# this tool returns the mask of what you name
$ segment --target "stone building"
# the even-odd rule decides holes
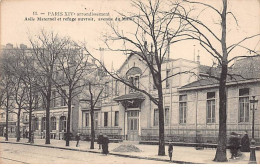
[[[17,118],[17,114],[15,113],[9,113],[8,118],[8,136],[11,137],[16,137],[16,132]],[[6,127],[6,111],[4,109],[0,109],[0,136],[4,136]]]
[[[260,62],[260,55],[255,57],[250,57],[237,60],[229,70],[229,75],[227,79],[227,136],[232,132],[236,132],[242,135],[247,131],[251,139],[252,132],[252,108],[252,104],[250,101],[254,95],[256,99],[259,99],[260,93],[260,70],[259,66]],[[214,71],[217,72],[217,68],[213,69],[207,68],[207,73],[204,77],[196,81],[186,85],[178,89],[180,96],[184,96],[186,100],[184,102],[186,106],[187,114],[187,118],[193,114],[192,119],[187,119],[187,123],[193,125],[193,128],[185,130],[185,134],[189,136],[198,137],[205,142],[217,142],[219,121],[219,98],[218,83],[216,80],[208,78],[209,73]],[[255,110],[255,138],[258,143],[260,142],[260,123],[259,110]]]
[[[199,61],[192,61],[179,58],[181,59],[172,59],[165,61],[162,67],[163,78],[180,72],[184,72],[168,79],[163,82],[165,121],[165,139],[183,142],[198,142],[198,140],[205,142],[211,142],[215,143],[217,139],[218,129],[218,87],[217,82],[208,76],[219,73],[218,67],[212,67],[201,65]],[[107,76],[104,84],[105,86],[100,106],[95,109],[95,123],[96,135],[100,132],[108,135],[112,139],[142,141],[158,141],[158,131],[159,119],[158,108],[145,94],[138,92],[119,82]],[[236,72],[237,76],[229,77],[228,84],[228,103],[227,114],[228,132],[235,131],[241,133],[246,130],[250,133],[251,125],[251,113],[248,118],[249,108],[249,99],[252,95],[259,96],[260,87],[259,82],[259,75],[256,75],[259,63],[259,56],[252,58],[245,58],[236,61],[230,69],[231,72]],[[157,93],[153,85],[152,77],[146,65],[135,55],[130,55],[117,72],[119,76],[123,76],[133,81],[136,86],[147,91],[155,97]],[[88,107],[80,107],[79,120],[79,132],[90,137],[90,115]],[[259,138],[259,117],[257,117],[255,132],[257,138]],[[250,76],[244,74],[248,74],[251,69],[244,67],[252,67],[249,62],[255,64]],[[239,116],[239,112],[245,114],[246,111],[246,117]],[[260,114],[256,110],[256,117]]]

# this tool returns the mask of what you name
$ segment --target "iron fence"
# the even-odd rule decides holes
[[[196,143],[217,143],[218,139],[218,124],[214,124],[216,125],[211,125],[207,127],[206,125],[201,125],[193,126],[184,126],[166,127],[165,130],[165,141],[183,142]],[[251,138],[252,130],[251,124],[227,124],[227,140],[232,132],[236,132],[242,137],[246,130],[250,138]],[[142,128],[141,131],[141,141],[158,141],[158,137],[159,131],[158,127],[155,127],[151,128]],[[254,137],[257,143],[260,144],[260,124],[255,124],[255,135]]]

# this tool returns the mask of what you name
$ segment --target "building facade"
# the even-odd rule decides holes
[[[199,61],[192,61],[179,58],[181,59],[166,60],[162,67],[162,73],[163,77],[169,76],[178,73],[182,74],[176,75],[168,79],[163,82],[163,92],[165,116],[165,135],[166,141],[170,140],[182,142],[201,142],[216,143],[218,134],[218,110],[219,96],[217,82],[209,77],[213,73],[218,73],[218,67],[212,67],[200,65]],[[105,87],[100,106],[95,109],[95,123],[96,135],[100,132],[116,139],[140,141],[158,141],[158,133],[159,118],[158,107],[145,94],[138,92],[119,82],[108,77],[105,83]],[[235,62],[231,71],[243,76],[239,78],[238,76],[228,80],[227,122],[228,132],[235,131],[242,134],[245,130],[251,133],[252,122],[249,99],[253,95],[259,98],[260,84],[259,80],[260,76],[256,75],[258,69],[253,69],[251,76],[243,77],[248,73],[243,66],[249,66],[245,63],[251,62],[255,64],[259,64],[259,55],[255,58],[245,59]],[[136,86],[147,91],[155,97],[157,96],[157,92],[153,85],[152,77],[146,65],[136,55],[131,55],[124,63],[118,71],[118,75],[126,77]],[[90,111],[85,107],[80,107],[79,122],[79,132],[90,137]],[[255,132],[255,137],[259,142],[259,113],[256,109]]]

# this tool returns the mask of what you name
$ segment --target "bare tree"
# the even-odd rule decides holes
[[[219,127],[218,144],[214,161],[222,162],[227,161],[226,152],[226,146],[227,138],[226,133],[227,127],[226,123],[227,115],[227,97],[226,88],[227,77],[235,74],[229,73],[229,69],[228,65],[234,60],[243,57],[250,57],[244,55],[240,56],[236,56],[232,55],[232,51],[238,48],[246,49],[244,50],[248,51],[253,52],[257,54],[254,50],[244,45],[244,42],[248,40],[259,36],[260,34],[258,34],[246,37],[237,42],[230,44],[227,43],[227,20],[229,16],[234,19],[237,24],[237,20],[235,16],[232,12],[228,11],[228,4],[227,0],[222,0],[222,6],[220,11],[215,7],[209,4],[201,2],[189,1],[184,0],[189,4],[196,5],[204,8],[209,9],[212,15],[216,15],[220,21],[220,25],[216,23],[213,29],[210,25],[211,23],[203,21],[199,16],[193,17],[191,15],[187,15],[186,9],[183,8],[175,13],[175,15],[179,15],[181,19],[185,20],[189,27],[182,35],[185,36],[186,40],[194,40],[199,41],[200,45],[215,59],[217,60],[219,65],[220,69],[219,73],[215,73],[215,75],[208,76],[215,79],[219,82]],[[217,25],[219,26],[219,30],[215,29]],[[198,15],[202,15],[203,10]]]
[[[180,34],[185,30],[185,26],[177,15],[177,18],[174,13],[179,10],[180,4],[176,3],[173,7],[166,9],[165,8],[169,7],[170,1],[148,0],[147,3],[140,0],[136,1],[132,1],[132,5],[136,11],[135,13],[126,13],[128,14],[119,13],[122,17],[128,19],[130,24],[135,28],[133,33],[131,30],[126,31],[120,30],[119,26],[113,23],[108,23],[112,31],[112,35],[106,36],[105,42],[108,49],[138,56],[141,61],[146,64],[152,76],[154,85],[157,89],[158,96],[151,95],[147,90],[137,87],[129,80],[124,77],[120,76],[116,73],[109,72],[99,60],[99,62],[104,68],[109,75],[133,89],[143,93],[148,96],[153,103],[158,106],[159,112],[159,142],[158,155],[165,155],[164,125],[163,93],[162,85],[168,78],[179,74],[173,74],[164,79],[162,76],[162,64],[168,61],[169,49],[169,44],[184,40]],[[116,48],[121,42],[122,47]],[[116,47],[112,43],[117,43]],[[149,48],[147,43],[151,43]],[[164,11],[173,11],[167,13]],[[84,50],[88,51],[86,46]]]
[[[2,105],[5,109],[6,115],[6,123],[5,140],[8,141],[8,129],[9,113],[12,112],[12,111],[14,107],[13,102],[14,102],[12,96],[13,98],[14,93],[13,89],[14,85],[14,78],[11,68],[13,63],[14,63],[12,55],[14,54],[14,50],[10,49],[5,49],[1,51],[1,60],[0,62],[1,78],[0,82],[2,90],[1,97]]]
[[[63,97],[68,107],[68,117],[67,121],[66,140],[66,146],[69,146],[70,136],[70,129],[72,109],[72,103],[75,98],[76,97],[81,93],[85,85],[84,80],[84,79],[91,68],[92,66],[88,61],[88,57],[80,50],[79,46],[75,42],[71,40],[67,40],[66,44],[63,47],[61,51],[57,57],[57,59],[54,71],[56,73],[55,77],[53,77],[52,81],[57,89],[59,94]]]
[[[32,142],[32,136],[31,136],[33,132],[32,127],[32,117],[33,111],[39,107],[37,102],[41,99],[38,92],[42,89],[38,83],[38,74],[36,65],[36,61],[37,61],[33,55],[32,50],[33,49],[22,49],[22,54],[20,55],[21,59],[22,67],[18,72],[17,70],[18,75],[22,76],[21,78],[25,95],[25,99],[26,103],[24,105],[23,109],[29,113],[29,135],[28,142]]]
[[[25,90],[23,86],[24,86],[20,77],[16,79],[18,80],[17,81],[14,87],[14,99],[16,103],[18,111],[17,112],[17,137],[16,135],[17,139],[17,142],[21,141],[20,140],[21,135],[20,132],[20,118],[21,112],[24,106],[25,100]]]
[[[40,88],[40,90],[46,102],[46,139],[45,144],[50,144],[50,112],[51,96],[53,85],[54,87],[53,80],[53,76],[58,57],[63,51],[65,45],[67,44],[68,40],[67,38],[60,38],[58,34],[56,34],[53,32],[47,32],[43,29],[40,33],[33,38],[29,36],[29,40],[32,46],[33,56],[34,56],[36,61],[35,61],[37,68],[37,72],[38,88]]]
[[[94,149],[95,133],[95,128],[96,128],[94,124],[94,114],[95,108],[100,101],[102,99],[100,98],[104,88],[102,82],[102,75],[100,75],[101,68],[100,68],[96,66],[92,63],[93,68],[90,70],[88,70],[88,74],[90,74],[86,77],[84,82],[87,88],[87,91],[83,91],[82,93],[83,99],[82,97],[81,101],[86,101],[89,106],[90,110],[91,126],[91,138],[90,149]]]

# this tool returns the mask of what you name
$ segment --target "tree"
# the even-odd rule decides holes
[[[86,86],[88,91],[84,91],[83,94],[84,98],[80,100],[82,101],[86,101],[88,104],[90,109],[91,127],[91,138],[90,149],[94,149],[95,133],[95,128],[96,128],[94,124],[94,113],[96,105],[99,103],[101,95],[103,91],[103,85],[101,79],[102,79],[102,75],[100,75],[101,68],[98,67],[93,64],[91,70],[88,70],[88,74],[90,74],[86,77],[84,82]]]
[[[67,132],[66,130],[66,146],[69,146],[70,136],[69,138],[70,132],[70,125],[72,109],[72,103],[75,97],[77,97],[82,91],[85,85],[83,81],[89,71],[91,67],[91,65],[88,61],[88,57],[84,54],[82,52],[78,46],[75,42],[71,40],[67,40],[59,54],[58,54],[56,63],[54,71],[57,75],[53,77],[52,81],[57,89],[59,94],[63,97],[68,107]],[[65,38],[64,41],[66,40]]]
[[[26,91],[24,81],[23,83],[25,74],[23,68],[24,70],[23,56],[24,58],[24,52],[23,50],[18,48],[14,48],[13,50],[12,48],[12,54],[8,56],[11,57],[13,62],[9,64],[10,68],[10,74],[8,74],[13,76],[13,99],[16,107],[14,107],[18,110],[17,112],[13,111],[10,113],[14,113],[17,114],[17,142],[21,141],[20,140],[20,117],[22,109],[24,109],[24,108],[26,101]]]
[[[212,15],[217,16],[220,21],[220,24],[218,24],[220,31],[215,28],[217,27],[212,28],[209,22],[206,22],[199,18],[199,16],[193,17],[189,14],[188,16],[186,10],[183,6],[182,12],[176,11],[175,15],[179,15],[182,20],[185,20],[185,24],[188,24],[189,28],[182,35],[188,40],[194,40],[198,41],[203,48],[215,59],[217,60],[220,68],[220,72],[214,75],[208,76],[215,79],[219,82],[219,127],[218,144],[214,161],[222,162],[227,161],[226,152],[226,145],[227,139],[226,135],[227,103],[226,83],[229,75],[231,77],[237,74],[229,73],[229,69],[228,65],[236,59],[243,57],[249,57],[247,56],[236,56],[230,57],[235,49],[240,48],[244,49],[247,51],[253,52],[257,54],[254,50],[249,48],[244,45],[244,42],[248,40],[259,36],[260,34],[249,36],[244,38],[239,41],[232,44],[228,44],[227,33],[227,22],[228,16],[231,16],[237,24],[237,20],[235,16],[232,12],[228,11],[228,4],[227,0],[222,0],[222,9],[220,10],[213,6],[202,2],[188,1],[184,0],[189,4],[205,7],[210,10]],[[204,10],[199,13],[200,16]]]
[[[179,74],[174,74],[165,78],[162,77],[162,64],[168,60],[169,44],[183,40],[179,34],[184,31],[185,27],[180,18],[175,16],[175,12],[180,9],[180,4],[176,3],[172,8],[166,1],[153,0],[148,0],[147,3],[140,0],[132,1],[132,5],[136,11],[135,13],[127,13],[129,14],[118,13],[123,18],[127,18],[132,27],[134,27],[134,32],[128,29],[127,32],[120,30],[120,26],[116,26],[115,24],[110,22],[109,25],[112,31],[112,35],[106,36],[105,43],[109,50],[122,52],[128,54],[133,54],[138,56],[140,60],[146,64],[152,76],[154,84],[157,89],[158,96],[151,95],[147,90],[137,87],[129,80],[124,77],[120,76],[116,73],[112,73],[107,70],[102,63],[98,60],[100,64],[104,67],[105,71],[116,80],[123,83],[133,89],[143,93],[148,96],[153,103],[158,106],[159,112],[159,142],[158,155],[165,155],[164,126],[164,119],[163,98],[162,83],[166,81],[168,78]],[[151,43],[150,47],[149,49],[147,43]],[[118,48],[121,43],[123,47]],[[166,13],[167,10],[172,12]],[[112,45],[116,42],[116,46]],[[87,51],[86,45],[85,50]]]
[[[5,140],[8,141],[8,129],[9,113],[12,112],[13,107],[14,109],[13,102],[14,102],[12,97],[13,97],[14,90],[13,92],[14,82],[14,77],[12,74],[12,72],[11,67],[13,63],[15,63],[12,56],[14,53],[15,52],[11,49],[4,49],[6,50],[2,50],[1,55],[0,67],[1,73],[1,78],[0,82],[1,86],[3,92],[1,92],[1,101],[2,105],[5,109],[6,115],[6,123]]]
[[[22,76],[21,78],[23,85],[25,99],[26,103],[24,105],[23,109],[29,113],[29,135],[28,142],[31,142],[33,130],[32,129],[32,116],[33,112],[37,107],[38,109],[38,101],[41,99],[38,92],[42,89],[39,87],[38,80],[38,74],[37,70],[35,57],[33,56],[32,49],[21,49],[22,54],[20,54],[21,65],[22,67],[17,73],[18,76]]]
[[[33,55],[36,61],[35,61],[37,68],[37,76],[38,86],[36,87],[40,88],[41,93],[43,96],[46,103],[46,139],[45,144],[50,144],[50,109],[51,99],[52,89],[54,85],[53,82],[53,76],[58,57],[63,51],[64,47],[68,42],[68,38],[60,38],[58,34],[56,34],[53,32],[47,32],[43,29],[40,33],[33,38],[29,36],[29,40],[32,46]]]
[[[15,100],[17,107],[18,111],[17,112],[17,142],[21,141],[20,140],[20,115],[22,110],[24,106],[25,100],[25,91],[24,86],[20,77],[16,80],[18,80],[16,84],[15,85],[14,90],[15,88],[14,97],[15,95]]]

